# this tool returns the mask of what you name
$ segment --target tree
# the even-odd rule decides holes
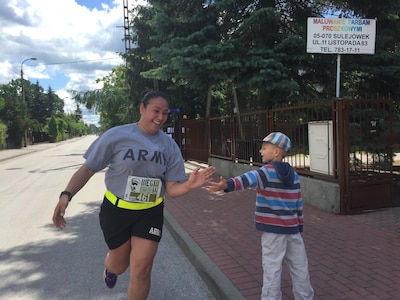
[[[47,140],[43,138],[47,135],[44,133],[50,129],[54,131],[54,124],[49,126],[47,125],[53,117],[58,131],[56,135],[52,132],[53,141],[58,141],[64,139],[64,134],[67,129],[67,124],[65,121],[65,115],[63,109],[64,103],[52,90],[50,86],[46,94],[39,83],[33,84],[29,82],[24,82],[26,95],[25,102],[22,102],[21,93],[21,79],[16,80],[11,80],[9,84],[0,85],[0,114],[0,122],[7,126],[8,147],[19,148],[23,145],[24,136],[26,131],[28,134],[28,138],[32,138],[33,142]],[[83,134],[87,132],[86,126],[82,123],[83,125],[76,125],[80,128],[78,134]],[[78,113],[79,118],[78,123],[82,116],[82,112]],[[70,125],[74,127],[75,123]]]
[[[177,107],[191,118],[220,114],[230,114],[234,111],[252,111],[282,105],[305,102],[311,99],[329,99],[335,97],[336,65],[336,55],[318,55],[306,53],[307,17],[338,16],[358,18],[378,18],[376,55],[347,55],[342,58],[342,94],[346,96],[358,95],[362,93],[390,95],[399,100],[400,88],[397,82],[399,77],[399,0],[387,2],[369,0],[335,1],[321,0],[317,1],[275,0],[248,1],[244,0],[198,1],[173,1],[149,0],[148,5],[136,7],[132,12],[132,41],[135,47],[123,56],[126,60],[126,65],[113,69],[109,75],[99,80],[105,84],[103,90],[79,92],[74,100],[100,112],[102,127],[107,128],[139,119],[137,108],[143,92],[152,89],[167,91],[171,98],[171,107]]]
[[[46,112],[47,110],[47,117],[54,116],[62,117],[64,114],[64,102],[58,95],[54,93],[51,87],[48,87],[47,92],[45,95],[44,102],[45,107],[47,107]]]
[[[28,106],[28,112],[31,118],[36,120],[40,123],[44,125],[47,118],[54,116],[62,117],[63,113],[64,113],[63,108],[64,103],[62,99],[60,99],[58,95],[54,94],[54,93],[50,86],[45,94],[43,87],[40,86],[38,81],[35,85],[29,83],[25,85],[27,90],[29,91],[27,100]]]
[[[26,107],[24,103],[18,102],[13,99],[5,99],[5,103],[4,107],[0,111],[0,119],[4,122],[7,127],[8,131],[8,137],[11,148],[19,148],[23,146],[23,140],[27,122],[26,115]]]
[[[25,83],[26,96],[25,96],[28,107],[28,111],[30,118],[35,119],[40,123],[43,124],[45,123],[47,117],[49,116],[47,112],[48,106],[44,105],[44,101],[45,97],[43,88],[40,86],[38,80],[34,86],[30,84]]]
[[[103,88],[100,90],[80,92],[75,92],[74,96],[74,100],[78,103],[84,104],[89,110],[94,110],[100,114],[100,122],[103,130],[119,125],[128,123],[131,117],[128,114],[131,103],[127,100],[126,93],[125,70],[123,66],[118,67],[113,69],[110,74],[97,81],[99,82],[103,82]]]
[[[170,83],[169,90],[175,90],[174,86],[192,90],[199,95],[203,94],[203,101],[193,101],[186,104],[187,107],[205,110],[205,116],[209,116],[213,88],[227,86],[229,93],[242,95],[242,103],[246,103],[249,109],[268,107],[299,93],[300,86],[297,82],[301,79],[298,74],[306,62],[305,44],[300,34],[290,29],[293,25],[288,24],[280,14],[272,1],[226,1],[210,2],[206,5],[197,1],[175,1],[166,7],[164,1],[148,1],[151,5],[139,9],[134,22],[135,33],[140,51],[149,55],[153,63],[153,68],[140,73],[147,78]],[[300,5],[295,6],[295,1],[289,8],[294,11],[300,11]],[[257,101],[248,101],[256,96]],[[214,107],[220,110],[218,103]],[[207,105],[203,103],[207,98]],[[144,44],[140,43],[144,39]]]
[[[0,150],[2,150],[6,148],[6,144],[7,134],[8,129],[6,124],[2,122],[2,114],[5,108],[5,99],[0,97]]]
[[[350,93],[357,96],[362,96],[376,94],[388,96],[390,95],[399,101],[400,95],[400,87],[398,83],[398,78],[400,78],[400,0],[388,1],[376,1],[368,0],[364,1],[356,0],[348,1],[348,6],[345,7],[344,16],[359,18],[377,19],[377,29],[375,49],[375,55],[356,55],[345,57],[343,69],[345,86]],[[339,5],[338,1],[334,1]]]
[[[82,119],[82,110],[80,108],[79,104],[76,104],[76,108],[74,112],[75,120],[74,118],[75,123],[79,123]]]

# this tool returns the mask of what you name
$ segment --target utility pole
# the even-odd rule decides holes
[[[131,107],[133,108],[132,98],[129,69],[129,56],[131,48],[131,44],[130,27],[129,15],[128,0],[124,0],[123,2],[124,12],[124,30],[125,52],[125,57],[126,69],[125,68],[126,75],[126,82],[127,96],[128,116],[128,120],[130,124],[133,120],[132,121],[133,115],[133,110],[132,112]]]

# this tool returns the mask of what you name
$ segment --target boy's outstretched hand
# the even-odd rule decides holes
[[[220,180],[219,182],[215,182],[211,180],[209,181],[207,186],[206,187],[207,190],[211,192],[215,192],[227,189],[228,187],[226,180],[221,176],[220,175]]]

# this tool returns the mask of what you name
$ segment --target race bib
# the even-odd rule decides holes
[[[133,176],[128,176],[124,197],[124,200],[131,202],[143,202],[147,203],[156,201],[156,199],[160,197],[162,184],[161,180],[157,178],[148,178]]]

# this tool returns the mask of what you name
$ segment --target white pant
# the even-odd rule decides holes
[[[300,233],[291,235],[268,233],[263,232],[261,237],[263,270],[263,277],[262,300],[278,300],[282,299],[281,282],[282,263],[284,259],[289,270],[292,281],[294,295],[296,300],[301,299],[313,299],[314,293],[310,280],[307,256],[303,240]]]

